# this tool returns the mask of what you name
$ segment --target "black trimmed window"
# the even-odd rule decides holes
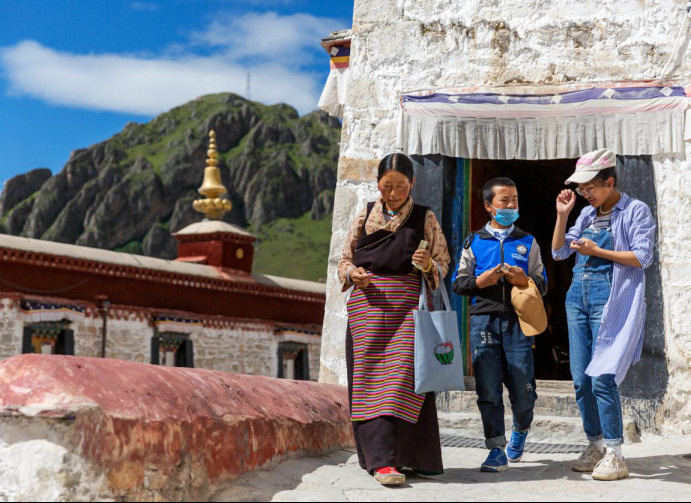
[[[61,321],[57,322],[42,322],[29,325],[24,327],[24,331],[22,345],[22,354],[30,353],[47,354],[74,355],[74,332],[69,327],[69,321]]]
[[[176,332],[160,332],[152,337],[151,346],[151,364],[173,367],[183,367],[194,368],[194,356],[193,341],[191,341],[188,334]]]

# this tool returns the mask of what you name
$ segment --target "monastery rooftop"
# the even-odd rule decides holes
[[[0,250],[15,250],[23,252],[42,254],[113,265],[146,269],[173,274],[177,274],[242,283],[257,283],[266,286],[316,294],[325,294],[325,285],[321,283],[260,274],[244,275],[230,275],[215,266],[176,261],[75,245],[15,236],[0,234]]]

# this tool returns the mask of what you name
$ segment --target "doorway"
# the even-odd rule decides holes
[[[445,279],[446,286],[450,291],[452,273],[457,267],[465,238],[471,230],[477,230],[487,222],[481,195],[482,185],[493,177],[508,176],[517,183],[520,201],[520,218],[517,225],[535,236],[540,247],[549,285],[549,292],[545,300],[549,313],[549,333],[535,339],[536,372],[538,379],[570,380],[568,357],[568,339],[564,301],[571,279],[574,259],[556,262],[550,257],[551,238],[555,221],[555,202],[557,193],[564,188],[563,181],[571,175],[575,166],[575,159],[524,161],[471,160],[437,155],[413,155],[416,181],[412,194],[415,202],[431,207],[440,222],[451,254],[450,272]],[[645,270],[647,304],[645,334],[641,361],[630,369],[621,388],[625,400],[640,400],[647,408],[636,408],[635,415],[645,424],[653,424],[657,406],[666,392],[668,379],[665,339],[662,286],[659,258],[659,247],[655,245],[653,265]],[[657,219],[657,202],[654,164],[650,155],[635,156],[617,156],[618,190],[646,203]],[[464,370],[466,376],[473,376],[468,337],[468,298],[451,294],[452,309],[458,313],[460,344],[465,349]],[[572,226],[586,202],[580,197],[567,223]]]
[[[554,261],[551,256],[551,243],[556,216],[555,205],[556,195],[565,188],[564,181],[574,172],[575,160],[565,159],[543,161],[503,160],[472,160],[471,165],[471,191],[470,212],[471,228],[476,231],[486,224],[488,220],[482,197],[482,186],[490,179],[502,176],[510,178],[516,183],[519,195],[519,219],[515,225],[534,236],[540,248],[548,283],[548,292],[544,299],[548,320],[548,328],[545,333],[534,338],[535,372],[537,379],[571,380],[568,359],[568,329],[564,304],[567,291],[571,284],[573,260]],[[569,219],[569,226],[573,224],[587,202],[579,197]]]
[[[294,380],[309,380],[308,348],[306,344],[295,343],[291,342],[281,342],[278,348],[278,378],[282,378]]]

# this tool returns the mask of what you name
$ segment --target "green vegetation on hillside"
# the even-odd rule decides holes
[[[332,214],[325,215],[321,220],[312,220],[308,213],[297,219],[282,218],[256,229],[250,229],[259,239],[255,244],[254,273],[266,274],[324,282],[326,278],[330,243]]]

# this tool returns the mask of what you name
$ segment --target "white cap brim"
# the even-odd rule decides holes
[[[600,170],[596,171],[581,171],[575,173],[564,182],[566,186],[567,185],[573,183],[579,184],[580,183],[585,183],[589,182],[595,178]]]

